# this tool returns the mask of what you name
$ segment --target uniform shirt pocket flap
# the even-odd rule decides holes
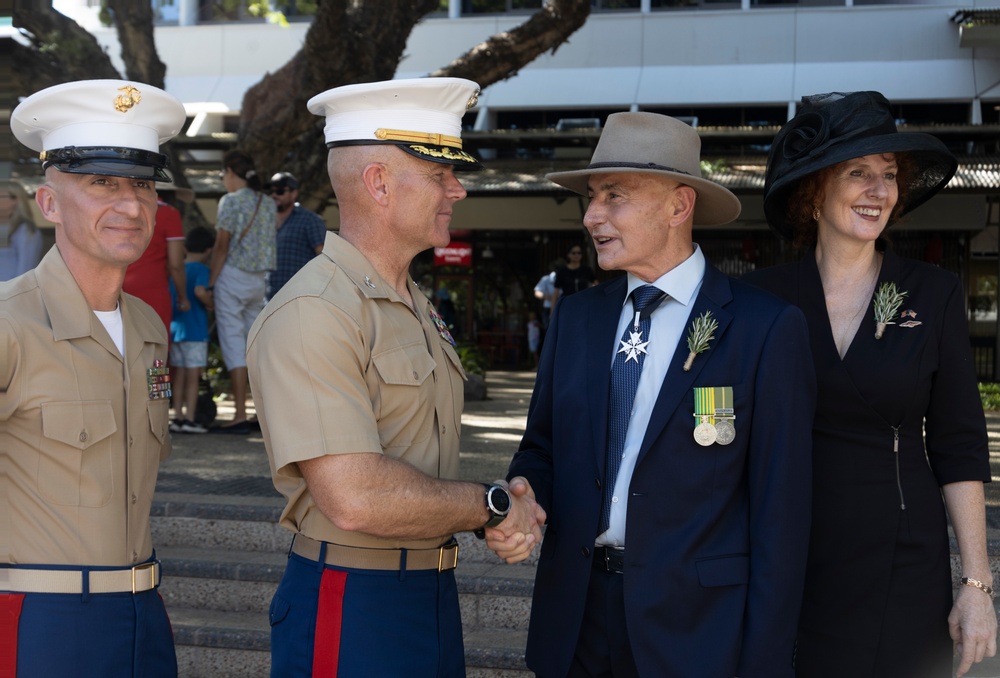
[[[413,344],[406,346],[397,347],[372,356],[373,361],[381,379],[385,384],[415,386],[423,383],[432,373],[436,364],[424,345],[418,344]]]
[[[696,567],[698,572],[699,582],[703,587],[717,587],[747,584],[749,580],[749,555],[732,555],[700,560],[696,561]]]
[[[445,354],[451,363],[462,377],[463,380],[467,380],[468,378],[461,360],[454,348],[449,344],[444,344],[443,349]]]
[[[112,406],[109,401],[79,401],[75,402],[55,402],[43,403],[41,408],[43,433],[45,437],[82,450],[96,444],[115,433],[117,427]]]
[[[157,400],[148,401],[147,406],[147,413],[149,422],[150,430],[152,434],[159,444],[164,444],[168,436],[169,426],[168,404],[166,400]]]

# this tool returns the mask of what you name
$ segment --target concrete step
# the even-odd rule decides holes
[[[169,608],[179,663],[179,675],[185,678],[245,678],[269,675],[270,667],[269,643],[270,632],[266,615],[243,612],[226,612],[180,607]],[[468,678],[526,678],[532,675],[523,665],[523,650],[526,640],[526,631],[506,629],[479,629],[465,632],[466,663]]]
[[[176,546],[189,547],[224,548],[241,551],[256,552],[287,553],[291,535],[289,531],[278,526],[281,504],[265,503],[259,498],[227,498],[226,502],[207,501],[203,496],[189,497],[182,495],[167,500],[155,499],[151,509],[151,529],[153,542],[157,549]]]

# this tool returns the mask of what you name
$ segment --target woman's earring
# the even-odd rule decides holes
[[[812,214],[812,217],[814,221],[818,222],[820,218],[820,211],[818,207],[815,207]]]

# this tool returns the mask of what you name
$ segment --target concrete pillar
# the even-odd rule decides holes
[[[198,24],[198,0],[178,0],[178,26],[193,26]]]

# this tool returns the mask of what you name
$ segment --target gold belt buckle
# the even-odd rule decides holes
[[[458,554],[460,545],[456,542],[444,546],[439,549],[439,555],[438,572],[442,572],[452,570],[457,568]],[[452,554],[446,558],[446,552]]]
[[[149,589],[143,589],[143,591],[155,588],[155,578],[156,576],[155,569],[158,562],[154,561],[136,566],[131,569],[132,583],[132,594],[135,594],[141,591],[137,591],[137,572],[149,571],[149,578],[150,584]]]

